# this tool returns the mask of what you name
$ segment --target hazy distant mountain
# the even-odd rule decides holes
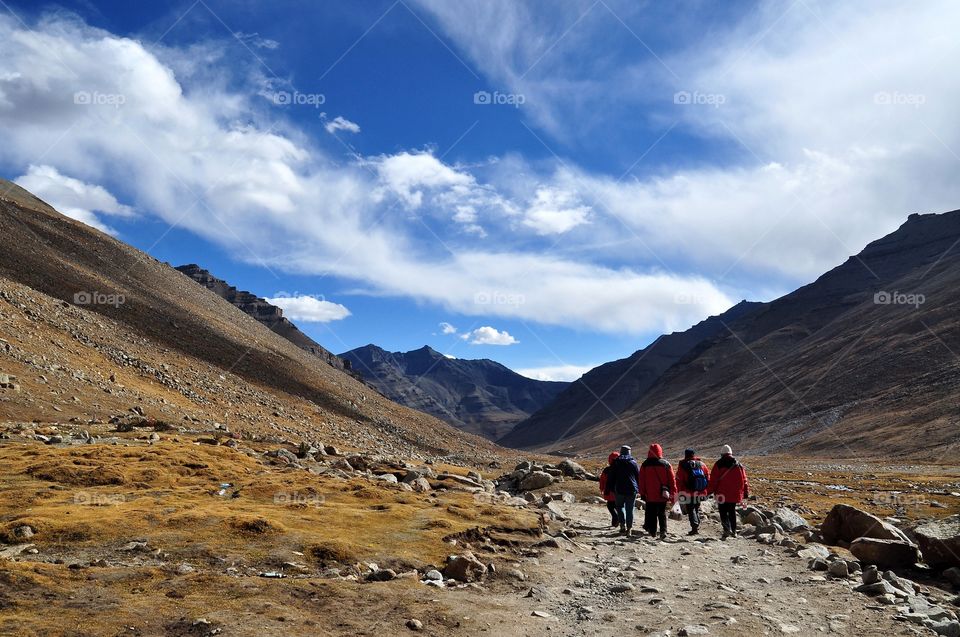
[[[753,453],[773,453],[787,450],[848,457],[867,454],[928,453],[932,459],[955,453],[960,443],[960,414],[956,409],[960,377],[960,210],[936,215],[913,215],[895,232],[870,244],[860,253],[808,285],[770,303],[739,305],[717,319],[709,319],[690,332],[713,323],[708,334],[683,340],[666,360],[650,363],[643,354],[653,355],[667,336],[627,360],[605,365],[584,377],[592,392],[576,391],[576,383],[553,402],[502,439],[501,443],[534,448],[601,452],[625,440],[641,445],[654,440],[672,445],[674,453],[687,445],[714,448],[726,442]],[[617,370],[624,369],[630,381],[618,380]],[[607,406],[596,407],[595,393]],[[582,413],[586,422],[571,426]]]
[[[506,433],[514,426],[554,398],[568,383],[534,380],[520,375],[500,364],[487,359],[475,360],[451,359],[427,346],[410,352],[388,352],[374,345],[368,345],[340,354],[367,382],[387,397],[403,405],[429,413],[467,431],[495,439]]]

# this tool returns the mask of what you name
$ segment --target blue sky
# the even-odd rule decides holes
[[[898,226],[909,213],[956,209],[960,126],[953,114],[960,80],[938,70],[959,51],[949,26],[958,9],[947,1],[906,7],[899,3],[739,2],[642,3],[595,0],[558,2],[409,0],[378,2],[20,2],[7,2],[0,11],[0,170],[60,208],[173,265],[195,262],[242,288],[277,301],[305,332],[336,353],[371,342],[396,351],[428,345],[461,358],[492,358],[534,376],[569,379],[595,364],[629,355],[663,332],[684,328],[745,298],[764,301],[803,284]]]

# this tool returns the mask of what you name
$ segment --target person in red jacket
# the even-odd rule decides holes
[[[707,497],[709,482],[709,470],[693,449],[686,449],[683,460],[677,465],[676,478],[679,493],[678,500],[689,519],[691,530],[688,535],[698,535],[701,522],[701,503]]]
[[[645,503],[645,519],[644,528],[652,537],[656,537],[659,523],[659,539],[665,539],[667,534],[667,506],[676,502],[677,486],[674,472],[670,463],[663,459],[663,451],[661,445],[654,443],[649,446],[647,459],[641,464],[639,474],[640,479],[639,492],[641,498]]]
[[[714,465],[710,473],[711,478],[708,493],[716,498],[723,529],[722,540],[731,537],[737,537],[737,520],[736,505],[740,502],[749,497],[749,485],[745,468],[736,460],[729,445],[724,445],[721,457]]]
[[[599,487],[607,506],[607,508],[611,515],[611,526],[616,528],[619,524],[619,518],[615,502],[616,498],[610,478],[611,468],[614,462],[620,456],[619,452],[614,451],[608,457],[608,467],[604,468],[601,473],[599,479]]]

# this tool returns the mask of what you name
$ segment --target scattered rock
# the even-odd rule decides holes
[[[487,566],[481,562],[470,552],[465,552],[464,554],[448,558],[448,562],[443,572],[446,577],[464,582],[472,582],[483,578],[487,572]]]
[[[847,578],[849,575],[849,569],[846,561],[842,560],[836,560],[828,565],[828,573],[833,576],[839,578]]]
[[[635,586],[631,583],[627,582],[623,582],[621,583],[617,583],[610,587],[610,592],[615,594],[628,592],[635,590]]]
[[[413,631],[423,631],[423,625],[421,621],[415,619],[411,619],[406,622],[406,627]]]
[[[682,637],[686,637],[700,635],[708,635],[709,631],[708,627],[704,625],[689,625],[679,629],[678,635]]]

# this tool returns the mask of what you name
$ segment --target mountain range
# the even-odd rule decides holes
[[[517,424],[550,402],[566,387],[567,383],[535,380],[523,376],[494,361],[486,359],[472,360],[450,358],[428,346],[408,352],[389,352],[372,344],[340,354],[341,358],[383,395],[401,404],[431,414],[463,430],[493,439],[503,436]]]
[[[934,457],[955,454],[960,443],[960,414],[955,410],[960,389],[960,210],[941,214],[912,214],[898,230],[869,244],[863,251],[800,289],[768,303],[743,303],[684,332],[665,336],[626,359],[600,366],[566,389],[556,399],[500,439],[501,444],[539,450],[601,453],[626,441],[644,447],[655,440],[680,451],[687,445],[715,450],[727,442],[747,453],[803,453],[834,456],[924,454]]]
[[[16,379],[17,391],[5,390],[0,397],[0,417],[9,421],[43,423],[99,423],[133,414],[160,423],[234,432],[270,440],[298,439],[411,457],[475,458],[503,452],[484,439],[467,434],[431,416],[396,404],[289,338],[293,331],[287,325],[282,336],[224,298],[223,292],[200,285],[172,267],[108,235],[65,216],[19,186],[0,179],[0,373]]]

